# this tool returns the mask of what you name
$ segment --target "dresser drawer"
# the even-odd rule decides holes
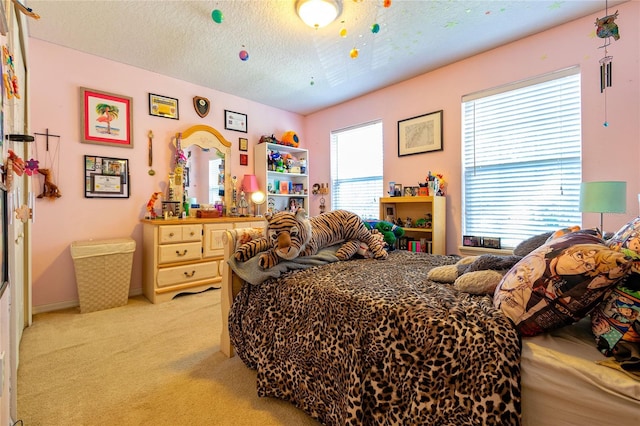
[[[201,263],[176,267],[163,268],[158,271],[157,280],[157,285],[159,288],[174,285],[196,281],[200,281],[214,278],[219,276],[218,269],[218,261],[213,261],[211,262]]]
[[[158,263],[161,264],[179,262],[193,260],[198,260],[202,258],[202,246],[200,242],[194,242],[192,243],[171,244],[158,246]]]
[[[159,226],[158,231],[159,243],[163,244],[181,242],[198,241],[202,241],[202,225],[172,225],[170,226]]]

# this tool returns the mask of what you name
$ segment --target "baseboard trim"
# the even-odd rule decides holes
[[[32,311],[33,315],[43,313],[56,311],[70,308],[79,307],[79,300],[74,300],[70,301],[67,301],[51,304],[37,306],[33,306]],[[132,297],[142,295],[142,288],[137,288],[135,289],[131,289],[129,293],[129,297]]]

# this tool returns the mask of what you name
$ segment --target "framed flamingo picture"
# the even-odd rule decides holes
[[[82,143],[98,144],[129,148],[133,148],[132,129],[132,98],[125,96],[81,87],[82,109]]]

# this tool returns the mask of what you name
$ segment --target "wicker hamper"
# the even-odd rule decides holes
[[[134,240],[130,238],[118,238],[120,239],[75,241],[71,245],[71,254],[73,258],[81,313],[86,313],[126,305],[128,300],[134,251],[136,245]]]

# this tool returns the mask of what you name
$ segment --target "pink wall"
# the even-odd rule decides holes
[[[332,130],[378,119],[383,121],[385,148],[384,180],[415,185],[429,170],[444,174],[448,183],[447,252],[456,252],[461,238],[460,159],[461,95],[575,65],[582,68],[583,100],[583,180],[626,180],[628,184],[628,215],[608,215],[606,222],[612,230],[639,213],[636,194],[640,192],[637,163],[640,158],[639,62],[640,58],[640,3],[630,2],[618,6],[621,38],[609,48],[615,67],[613,87],[607,90],[609,128],[602,127],[604,97],[599,93],[598,60],[602,57],[601,40],[595,37],[593,15],[482,54],[359,98],[305,117],[272,108],[230,95],[36,40],[30,38],[31,132],[61,134],[59,168],[54,165],[55,179],[64,196],[56,201],[37,200],[33,240],[33,306],[45,309],[68,305],[77,300],[74,272],[69,246],[71,241],[129,236],[137,240],[138,246],[134,259],[132,289],[140,291],[141,283],[141,227],[139,219],[143,217],[147,200],[153,191],[163,189],[172,156],[169,144],[173,134],[195,124],[208,124],[219,130],[233,143],[232,173],[240,176],[253,170],[253,146],[262,134],[280,134],[289,129],[298,130],[303,147],[310,149],[309,167],[312,182],[330,182],[329,136]],[[134,97],[134,149],[114,148],[80,143],[80,86]],[[129,158],[131,167],[131,197],[127,200],[84,199],[83,194],[83,158],[85,154]],[[397,120],[444,109],[444,151],[397,158]],[[148,92],[179,98],[180,121],[148,116]],[[223,109],[248,113],[249,134],[223,130]],[[192,96],[204,96],[212,101],[212,112],[204,120],[198,117],[192,107]],[[249,137],[249,167],[238,166],[238,137]],[[147,175],[147,132],[154,131],[154,177]],[[595,226],[600,222],[596,214],[586,214],[584,226]],[[311,194],[311,214],[318,214],[318,199]],[[44,146],[39,142],[37,158],[44,162]],[[39,179],[35,184],[36,191],[42,190]]]
[[[328,182],[330,178],[328,137],[332,130],[380,119],[383,123],[385,147],[384,180],[410,185],[423,181],[428,171],[443,173],[448,184],[447,253],[455,253],[461,241],[461,96],[579,64],[582,73],[583,180],[627,180],[627,215],[608,215],[605,221],[609,229],[616,229],[638,214],[637,195],[640,191],[639,169],[637,165],[640,158],[640,31],[637,24],[640,20],[640,2],[629,2],[618,6],[620,38],[609,47],[609,54],[613,56],[613,86],[607,90],[609,128],[604,128],[604,98],[599,89],[599,59],[603,57],[602,40],[595,36],[595,19],[605,13],[586,17],[467,59],[306,117],[304,130],[306,146],[310,151],[310,168],[314,173],[312,181]],[[397,120],[444,109],[444,151],[398,158],[397,153]],[[583,226],[596,226],[600,223],[598,214],[585,214]],[[317,205],[312,196],[312,206]]]
[[[29,57],[31,92],[31,132],[44,133],[47,128],[50,133],[61,136],[59,146],[53,138],[49,148],[52,156],[59,147],[59,162],[53,165],[55,183],[59,186],[63,196],[57,200],[37,199],[33,232],[33,307],[47,309],[67,306],[78,300],[73,264],[69,248],[72,241],[78,240],[132,237],[137,241],[131,289],[141,293],[142,235],[140,220],[146,212],[146,205],[152,192],[165,189],[173,152],[170,148],[171,139],[176,133],[198,123],[213,126],[232,142],[231,172],[241,178],[244,174],[253,172],[253,155],[249,156],[249,166],[239,166],[238,138],[249,138],[249,154],[253,153],[253,146],[263,134],[281,134],[289,129],[302,129],[303,117],[221,92],[199,86],[34,39],[29,39]],[[133,149],[81,143],[81,109],[80,86],[133,97]],[[85,199],[83,190],[84,170],[83,155],[98,155],[129,159],[131,172],[131,194],[129,199]],[[148,92],[179,99],[179,121],[148,115]],[[224,130],[223,118],[225,109],[245,113],[248,117],[248,134]],[[193,96],[202,96],[211,100],[211,112],[203,119],[196,114],[192,100]],[[148,175],[147,156],[147,135],[150,129],[154,134],[154,176]],[[47,157],[43,139],[38,138],[33,154],[43,168]],[[42,178],[34,180],[34,190],[38,195],[42,190]]]

